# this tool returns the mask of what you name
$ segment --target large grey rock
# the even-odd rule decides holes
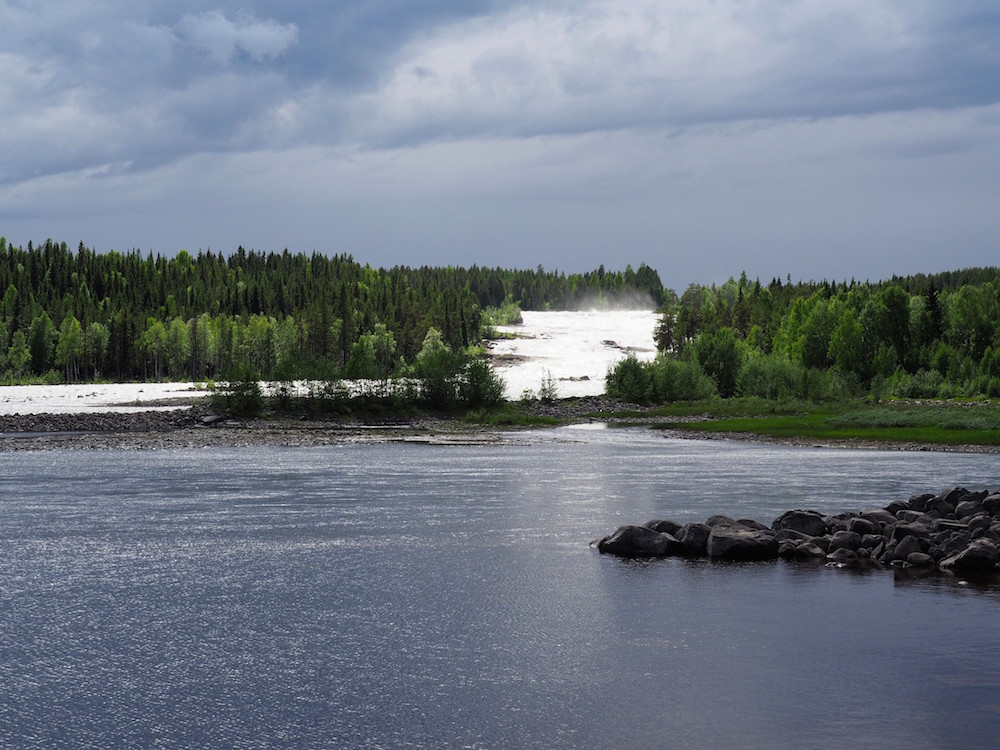
[[[985,539],[973,540],[963,551],[943,559],[940,563],[940,567],[959,573],[985,573],[992,572],[995,568],[998,555],[997,546]]]
[[[923,547],[920,542],[915,536],[907,535],[896,544],[894,555],[894,559],[899,560],[906,561],[910,554],[924,552]]]
[[[682,524],[669,520],[655,519],[646,522],[643,526],[662,533],[667,533],[673,535],[681,528]]]
[[[705,524],[697,523],[688,523],[681,527],[675,535],[678,540],[683,546],[683,553],[687,555],[704,555],[708,538],[711,532],[711,528]]]
[[[931,493],[923,493],[921,494],[916,494],[911,496],[908,503],[906,505],[911,509],[922,512],[926,509],[926,506],[929,501],[935,498],[935,495]],[[890,505],[898,505],[901,504],[897,502]],[[896,513],[898,511],[894,510],[892,512]]]
[[[723,515],[718,514],[710,517],[706,520],[706,524],[710,527],[723,526],[732,526],[739,527],[741,524],[736,519]]]
[[[996,518],[999,512],[1000,514],[1000,492],[989,494],[982,502],[987,512]]]
[[[918,567],[928,567],[934,565],[934,559],[928,554],[921,552],[913,552],[907,556],[906,563],[911,566]]]
[[[826,555],[826,559],[831,562],[840,563],[854,563],[858,562],[860,558],[857,552],[846,548],[839,548]]]
[[[772,529],[776,530],[787,529],[803,533],[811,537],[820,536],[826,533],[827,525],[822,515],[814,511],[796,509],[788,511],[777,518],[772,524]]]
[[[900,522],[894,528],[892,534],[892,539],[899,540],[909,535],[921,538],[929,538],[931,534],[931,530],[930,526],[920,523],[908,523]]]
[[[969,499],[961,502],[956,506],[954,512],[957,519],[964,519],[975,516],[986,512],[984,506],[981,501],[974,499]]]
[[[853,551],[857,551],[861,545],[862,536],[854,531],[838,531],[833,535],[829,545],[829,552],[833,552],[839,549],[848,549]]]
[[[679,554],[683,551],[683,545],[673,536],[650,529],[644,526],[626,525],[620,527],[612,534],[599,541],[597,546],[600,552],[623,557],[658,557]]]
[[[875,533],[880,529],[880,525],[868,519],[860,517],[854,517],[848,523],[848,527],[849,531],[856,533],[862,536]]]
[[[890,525],[895,523],[897,519],[894,514],[886,510],[876,509],[862,511],[859,516],[868,520],[880,526]]]
[[[772,532],[731,525],[718,524],[713,526],[706,545],[707,554],[713,558],[731,560],[759,560],[776,558],[778,551],[778,543]]]

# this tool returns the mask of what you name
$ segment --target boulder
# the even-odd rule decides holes
[[[682,524],[667,520],[656,519],[645,522],[644,527],[663,533],[667,533],[673,535],[681,528]]]
[[[866,548],[873,549],[884,542],[885,542],[886,538],[879,534],[867,534],[862,536],[861,542],[861,546]]]
[[[898,513],[903,510],[908,510],[912,508],[908,502],[900,501],[894,501],[885,506],[885,511],[892,515],[894,518],[898,517]],[[921,496],[913,496],[916,497],[923,497]]]
[[[897,502],[890,504],[893,505],[901,505],[920,512],[924,511],[928,502],[936,497],[931,493],[923,493],[921,494],[916,494],[911,496],[908,503],[904,505],[904,504]],[[897,514],[897,510],[890,511]],[[888,506],[886,510],[890,510]]]
[[[898,541],[903,538],[911,535],[920,538],[929,538],[931,531],[930,527],[921,523],[908,523],[900,522],[894,528],[892,534],[892,538]]]
[[[733,526],[738,527],[741,525],[737,520],[724,515],[717,515],[710,516],[706,521],[706,525],[710,527],[721,526]]]
[[[992,572],[995,568],[998,555],[997,547],[986,539],[974,540],[962,551],[943,559],[940,563],[940,567],[959,573],[985,573]]]
[[[779,543],[778,556],[787,559],[805,560],[809,559],[820,559],[825,558],[826,553],[813,543],[790,540],[787,540]]]
[[[600,540],[597,545],[600,552],[628,558],[643,557],[658,557],[679,554],[683,551],[683,545],[675,538],[669,534],[658,532],[644,526],[626,525],[620,527],[611,535]]]
[[[894,514],[886,510],[876,509],[862,511],[859,516],[872,522],[880,527],[893,524],[898,520]]]
[[[848,523],[848,530],[863,536],[866,534],[875,534],[880,528],[880,526],[868,519],[860,517],[854,517]]]
[[[852,550],[845,548],[839,548],[826,555],[826,559],[831,562],[838,563],[856,563],[860,560],[858,553]]]
[[[825,558],[827,552],[814,543],[810,542],[805,542],[797,547],[797,555],[799,558],[820,559]]]
[[[778,517],[772,524],[772,529],[777,530],[785,529],[800,532],[812,537],[821,536],[826,533],[827,526],[823,516],[816,512],[805,510],[790,510]]]
[[[970,491],[963,487],[953,487],[944,490],[936,496],[938,498],[955,505],[964,500],[971,494]]]
[[[954,512],[957,519],[963,519],[968,518],[985,513],[985,508],[982,502],[974,499],[961,501],[955,508]]]
[[[854,531],[838,531],[833,536],[829,544],[829,550],[830,554],[838,549],[849,549],[853,551],[857,551],[861,545],[862,536]]]
[[[995,517],[1000,513],[1000,492],[996,492],[988,495],[982,502],[984,507],[989,514]]]
[[[811,541],[813,537],[802,532],[791,529],[779,529],[774,532],[775,538],[780,542],[788,540],[799,542]]]
[[[697,523],[688,523],[681,527],[678,531],[675,536],[682,545],[684,554],[689,555],[700,555],[705,554],[706,546],[708,538],[711,532],[711,528],[705,524]]]
[[[776,558],[778,551],[778,543],[772,532],[751,529],[737,525],[716,524],[712,529],[707,541],[706,550],[709,556],[716,559],[735,560],[759,560]]]
[[[967,519],[968,523],[968,529],[970,532],[974,532],[978,529],[987,530],[992,526],[993,519],[984,513]]]
[[[920,542],[915,536],[907,535],[897,543],[894,553],[894,560],[906,561],[910,554],[918,552],[924,552],[924,549]]]

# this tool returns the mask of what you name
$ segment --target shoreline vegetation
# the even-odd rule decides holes
[[[345,255],[259,252],[150,254],[107,252],[52,242],[16,248],[0,236],[0,379],[9,383],[185,380],[222,383],[210,405],[200,403],[187,415],[88,417],[80,424],[61,418],[5,420],[3,445],[28,445],[26,434],[107,436],[154,434],[153,444],[194,431],[240,434],[244,440],[332,441],[345,432],[418,431],[473,435],[499,430],[583,421],[650,425],[683,437],[720,437],[806,444],[905,447],[910,449],[997,450],[1000,442],[1000,339],[1000,268],[978,268],[868,282],[731,279],[720,285],[690,284],[681,295],[666,287],[650,266],[569,274],[544,269],[371,267]],[[551,382],[511,403],[489,359],[489,338],[529,310],[636,309],[656,310],[656,359],[646,362],[629,355],[609,369],[603,401],[560,399]],[[294,387],[300,381],[320,384],[304,395]],[[351,391],[348,382],[369,384],[361,394]],[[260,381],[274,387],[265,399]]]
[[[511,432],[597,422],[612,427],[648,427],[666,436],[690,439],[741,440],[788,445],[892,450],[1000,453],[1000,412],[990,403],[884,403],[846,402],[835,405],[804,402],[775,403],[756,400],[707,401],[655,407],[632,404],[604,396],[507,402],[484,408],[431,409],[414,404],[390,406],[367,399],[345,399],[319,406],[314,399],[268,397],[252,415],[228,413],[217,399],[196,397],[169,402],[175,409],[122,413],[101,411],[64,414],[49,413],[0,415],[0,451],[72,448],[115,449],[156,449],[248,445],[313,446],[355,442],[418,441],[440,443],[491,443]]]

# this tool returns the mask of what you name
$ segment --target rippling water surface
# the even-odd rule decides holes
[[[993,747],[1000,724],[1000,595],[945,579],[904,581],[885,571],[865,574],[781,563],[738,566],[676,560],[632,564],[599,555],[586,544],[621,523],[661,517],[701,521],[713,512],[768,521],[791,506],[848,511],[951,485],[1000,487],[1000,466],[993,456],[783,448],[668,439],[646,430],[570,428],[509,436],[500,446],[346,445],[329,448],[15,454],[3,458],[0,515],[0,747],[295,747],[533,747]]]

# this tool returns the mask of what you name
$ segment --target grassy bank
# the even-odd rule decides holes
[[[765,401],[735,399],[668,406],[655,410],[662,426],[685,431],[748,434],[771,438],[841,441],[846,440],[949,445],[971,445],[1000,446],[1000,407],[987,403],[962,404],[946,402],[872,404],[860,401],[818,405],[805,402],[770,403]],[[696,416],[705,417],[698,421],[684,421]]]

